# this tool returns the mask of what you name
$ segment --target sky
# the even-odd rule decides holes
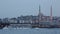
[[[5,17],[9,18],[16,17],[23,15],[23,16],[30,15],[38,15],[39,11],[39,4],[41,8],[41,13],[42,13],[47,16],[51,15],[50,14],[50,9],[52,4],[52,9],[53,13],[52,11],[54,17],[55,16],[60,16],[60,0],[0,0],[0,18],[7,18]]]

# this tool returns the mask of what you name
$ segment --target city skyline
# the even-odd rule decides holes
[[[6,0],[2,1],[4,0],[0,0],[0,18],[2,18],[9,17],[7,18],[13,17],[17,17],[23,15],[23,16],[26,15],[38,15],[39,9],[39,4],[41,7],[41,12],[45,15],[51,16],[50,15],[50,6],[52,5],[53,10],[52,8],[53,14],[53,16],[59,16],[59,10],[60,12],[59,7],[60,9],[59,5],[60,7],[59,2],[60,0],[54,0],[56,1],[52,0],[44,0],[46,1],[42,0],[32,0],[34,1],[31,0],[27,1],[29,0],[24,1],[26,0],[17,0],[19,1],[13,0],[7,0],[9,1]],[[3,4],[3,2],[4,2],[4,3]]]

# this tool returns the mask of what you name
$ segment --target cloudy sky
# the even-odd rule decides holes
[[[50,15],[50,8],[52,4],[53,14],[53,16],[60,16],[60,0],[0,0],[0,18],[10,17],[8,18],[13,17],[17,17],[22,15],[26,16],[24,15],[38,15],[39,9],[38,11],[39,8],[39,4],[41,7],[41,12],[45,15]]]

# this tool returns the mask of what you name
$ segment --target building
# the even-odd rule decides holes
[[[17,23],[17,19],[15,18],[11,18],[10,20],[9,18],[9,23]]]

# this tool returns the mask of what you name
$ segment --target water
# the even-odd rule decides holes
[[[0,34],[60,34],[60,28],[26,28],[16,29],[10,28],[12,29],[4,29],[0,30]]]

